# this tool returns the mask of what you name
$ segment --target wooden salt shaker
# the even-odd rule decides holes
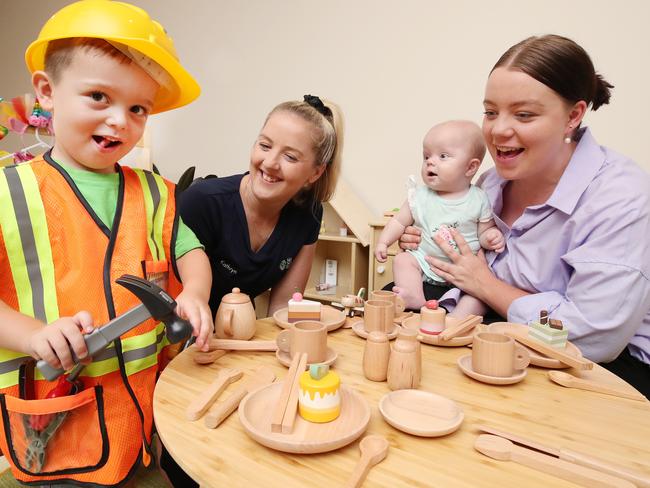
[[[391,390],[410,389],[418,387],[420,382],[421,366],[421,362],[418,355],[418,346],[412,338],[410,334],[403,335],[404,330],[399,333],[392,349],[389,360],[387,376],[388,385]]]
[[[415,345],[417,356],[416,364],[417,370],[417,382],[418,386],[421,381],[422,362],[421,355],[421,344],[418,338],[418,331],[411,329],[402,328],[398,334],[398,339],[401,339],[413,342]]]
[[[374,331],[368,335],[364,349],[363,360],[363,369],[365,377],[372,381],[385,381],[387,377],[387,372],[390,353],[390,346],[386,332]]]

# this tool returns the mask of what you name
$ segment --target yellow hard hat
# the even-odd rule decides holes
[[[179,62],[172,40],[161,25],[150,17],[143,9],[124,2],[108,0],[81,0],[65,7],[53,15],[44,25],[36,41],[32,42],[26,50],[25,59],[30,72],[44,69],[44,58],[48,43],[53,40],[79,37],[100,38],[118,46],[123,51],[125,46],[132,54],[134,50],[152,60],[164,71],[171,82],[160,86],[154,105],[152,113],[162,112],[188,104],[200,95],[200,86]]]

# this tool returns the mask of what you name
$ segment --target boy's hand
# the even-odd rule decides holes
[[[484,232],[481,236],[482,243],[480,244],[486,249],[491,250],[497,253],[503,252],[505,248],[505,239],[503,235],[496,227],[492,227]]]
[[[211,311],[206,301],[200,298],[200,296],[194,293],[190,289],[186,288],[176,297],[177,306],[175,312],[181,317],[187,320],[191,323],[193,330],[193,334],[196,338],[196,345],[199,350],[207,351],[209,347],[208,337],[213,333],[213,321],[211,315]]]
[[[386,245],[382,243],[378,243],[376,246],[375,253],[375,257],[377,261],[382,263],[387,261],[387,247]]]
[[[86,358],[88,353],[82,332],[89,333],[94,331],[92,315],[86,311],[80,311],[72,317],[63,317],[29,334],[26,339],[27,343],[25,350],[33,357],[38,360],[42,359],[48,362],[54,368],[62,368],[67,371],[74,366],[71,350],[81,360]]]

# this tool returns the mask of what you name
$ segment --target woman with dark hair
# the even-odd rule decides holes
[[[589,107],[594,110],[609,102],[612,86],[596,73],[589,55],[572,40],[555,35],[528,38],[507,50],[492,69],[485,89],[483,135],[496,166],[479,179],[478,184],[486,191],[494,209],[497,225],[506,238],[506,249],[502,254],[473,255],[460,235],[453,233],[460,252],[439,240],[435,240],[452,260],[450,264],[430,257],[432,271],[457,286],[441,298],[442,305],[451,310],[463,292],[475,296],[509,321],[525,324],[537,319],[541,310],[547,310],[550,317],[562,320],[569,328],[569,338],[587,358],[600,363],[650,397],[650,196],[650,177],[631,160],[597,143],[588,128],[582,127],[583,118]],[[410,229],[402,238],[403,247],[416,246],[418,230]]]

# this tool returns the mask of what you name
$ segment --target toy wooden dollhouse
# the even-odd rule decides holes
[[[345,182],[340,179],[334,196],[329,202],[324,204],[323,219],[311,272],[304,295],[308,298],[326,302],[339,301],[347,294],[356,294],[360,287],[367,288],[368,268],[368,252],[370,240],[370,228],[368,224],[372,217],[372,213]],[[325,268],[327,260],[336,260],[336,285],[333,287],[317,286],[325,283]]]

